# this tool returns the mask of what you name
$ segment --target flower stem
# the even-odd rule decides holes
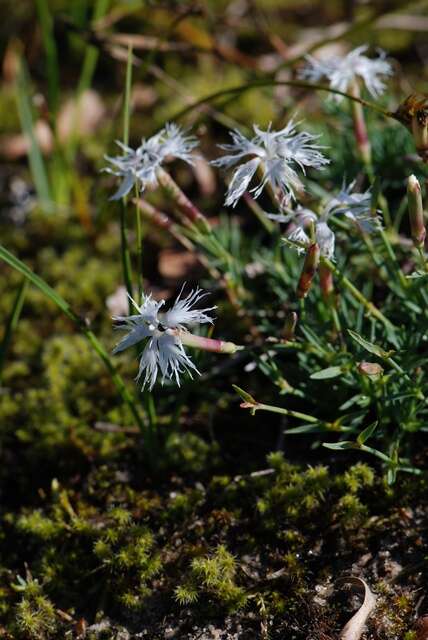
[[[123,278],[128,295],[129,312],[132,313],[132,304],[130,299],[133,295],[132,276],[132,270],[130,252],[128,243],[126,217],[127,201],[126,197],[122,199],[120,214],[121,255],[122,261]],[[130,114],[130,106],[132,78],[132,46],[128,45],[128,50],[123,111],[123,141],[126,146],[129,142]]]
[[[127,206],[125,198],[123,199],[120,206],[120,225],[121,247],[122,270],[125,285],[129,298],[133,296],[132,275],[132,271],[130,254],[127,236],[126,213]],[[130,299],[128,301],[130,313],[132,313],[132,303]]]
[[[137,277],[138,299],[140,302],[143,291],[143,239],[141,219],[141,213],[139,208],[136,204],[135,210],[136,216],[136,242],[137,264]],[[138,189],[136,186],[136,197],[138,200]]]

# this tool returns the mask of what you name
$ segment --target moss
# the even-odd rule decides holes
[[[16,627],[19,637],[26,638],[31,638],[37,640],[45,640],[51,637],[58,629],[57,618],[54,605],[43,593],[42,587],[34,580],[31,577],[25,584],[22,598],[16,607]]]

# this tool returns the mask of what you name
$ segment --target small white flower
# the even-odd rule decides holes
[[[249,158],[235,170],[229,185],[225,202],[226,206],[235,206],[248,187],[256,172],[260,168],[262,176],[258,185],[251,190],[256,199],[260,194],[268,182],[275,192],[279,192],[281,199],[295,198],[295,191],[304,188],[296,170],[300,169],[305,174],[305,167],[313,167],[319,169],[330,161],[321,154],[322,147],[313,143],[319,136],[304,132],[297,133],[295,124],[292,119],[281,131],[272,131],[270,124],[266,131],[261,130],[258,126],[253,125],[255,136],[249,140],[237,130],[230,132],[233,143],[219,146],[230,153],[212,162],[213,165],[228,168],[235,165],[245,158]]]
[[[315,233],[315,239],[320,248],[321,255],[329,259],[334,259],[335,245],[335,234],[328,224],[331,217],[335,215],[343,215],[352,221],[365,232],[370,232],[380,228],[380,222],[378,216],[371,213],[371,194],[369,190],[363,193],[352,192],[356,183],[352,182],[349,186],[344,186],[340,192],[326,203],[319,215],[310,209],[299,206],[294,211],[286,215],[278,214],[268,214],[268,217],[281,223],[291,223],[286,236],[287,240],[296,243],[297,252],[302,252],[311,242],[307,230],[310,223],[314,223]]]
[[[373,98],[377,98],[384,92],[385,86],[381,76],[391,76],[393,72],[390,64],[386,59],[386,53],[379,49],[379,57],[373,60],[362,54],[368,49],[368,45],[363,45],[353,50],[344,57],[336,56],[326,60],[318,60],[309,55],[305,57],[308,63],[299,73],[299,77],[313,82],[317,82],[324,77],[329,80],[331,88],[344,92],[348,90],[351,84],[356,78],[360,78]],[[334,96],[338,100],[342,100],[342,96]]]
[[[144,376],[142,387],[148,386],[150,390],[154,387],[160,369],[162,385],[165,379],[174,379],[180,386],[180,374],[187,373],[192,377],[192,371],[199,373],[196,367],[185,351],[179,333],[187,331],[187,325],[194,325],[214,322],[206,313],[213,310],[217,307],[198,309],[193,308],[196,303],[208,294],[197,288],[186,297],[182,298],[182,290],[169,310],[165,312],[160,312],[160,308],[165,304],[164,300],[156,302],[151,295],[146,296],[140,306],[132,299],[132,303],[138,313],[130,316],[114,316],[113,320],[119,323],[115,328],[129,332],[115,347],[113,353],[115,354],[146,340],[146,344],[141,356],[137,380]]]
[[[113,157],[105,156],[105,158],[112,166],[104,168],[103,170],[122,179],[118,189],[110,199],[115,200],[125,197],[136,184],[141,192],[148,186],[157,184],[156,172],[166,159],[180,158],[189,164],[193,164],[192,151],[198,144],[196,137],[188,136],[174,123],[167,123],[161,131],[147,139],[143,139],[141,145],[135,150],[117,140],[116,142],[123,151],[123,155]]]

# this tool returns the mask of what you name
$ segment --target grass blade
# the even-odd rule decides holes
[[[47,68],[48,90],[48,99],[51,112],[53,119],[57,111],[59,94],[59,74],[57,49],[53,31],[53,22],[47,0],[36,0],[36,5],[42,33],[42,38],[46,56]]]
[[[18,324],[22,309],[29,281],[25,278],[24,278],[18,290],[11,313],[7,322],[3,339],[0,348],[0,384],[2,381],[3,369],[7,353],[11,342],[12,336]]]
[[[28,154],[30,167],[35,186],[40,203],[45,206],[50,206],[51,202],[50,190],[44,162],[40,148],[34,134],[33,118],[30,100],[29,99],[29,84],[25,62],[21,58],[20,67],[17,79],[16,92],[19,116],[23,133],[27,136],[30,145]]]

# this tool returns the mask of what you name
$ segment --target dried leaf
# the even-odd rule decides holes
[[[339,640],[359,640],[363,632],[367,620],[374,608],[376,603],[376,598],[365,581],[360,578],[350,577],[337,582],[344,584],[350,583],[364,589],[364,600],[359,610],[355,613],[342,630],[339,636]]]

